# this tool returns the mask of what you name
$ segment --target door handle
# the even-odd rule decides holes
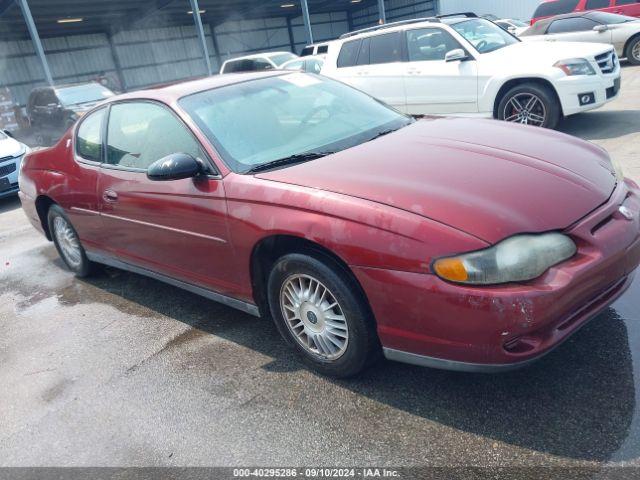
[[[406,72],[410,75],[414,75],[421,74],[421,71],[416,69],[411,69]]]
[[[118,194],[115,191],[111,190],[105,190],[103,194],[103,199],[107,202],[117,202],[118,198]]]

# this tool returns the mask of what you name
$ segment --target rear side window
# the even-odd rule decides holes
[[[640,0],[616,0],[616,5],[624,5],[640,3]]]
[[[318,46],[317,53],[318,54],[326,54],[328,51],[328,45],[320,45],[322,46]]]
[[[361,42],[361,40],[353,40],[355,41],[345,42],[342,46],[337,61],[337,68],[351,67],[355,65],[357,57]]]
[[[552,22],[547,31],[548,34],[578,32],[592,30],[594,26],[599,25],[595,22],[581,17],[562,19]]]
[[[371,37],[370,57],[370,64],[378,64],[398,62],[402,61],[401,38],[401,31],[392,33]]]
[[[426,28],[422,29],[407,30],[407,46],[409,62],[424,61],[444,60],[447,52],[456,49],[462,48],[460,44],[447,32],[439,28]]]
[[[76,151],[77,155],[84,159],[97,162],[102,162],[102,130],[106,109],[102,108],[83,119],[77,130],[76,139]]]
[[[168,155],[175,153],[186,153],[196,158],[205,159],[204,155],[198,143],[183,124],[166,108],[149,102],[129,102],[113,105],[110,112],[107,139],[107,163],[112,165],[145,170],[154,162]]]
[[[271,63],[264,59],[243,59],[239,60],[230,62],[226,65],[224,69],[224,73],[229,73],[248,72],[266,70],[273,69]]]
[[[314,47],[312,46],[307,46],[306,48],[305,46],[301,52],[300,56],[308,56],[313,55],[314,49]]]
[[[546,17],[573,12],[578,5],[579,0],[554,0],[556,1],[542,3],[542,4],[538,6],[532,18]]]
[[[608,8],[610,5],[610,0],[587,0],[586,5],[586,9],[595,9]]]

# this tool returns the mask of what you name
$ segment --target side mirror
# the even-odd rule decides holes
[[[189,154],[181,153],[176,153],[164,157],[150,165],[147,170],[147,176],[150,180],[157,181],[164,181],[184,179],[194,177],[203,172],[203,167],[201,163]]]
[[[607,25],[596,25],[598,26],[593,27],[593,31],[600,33],[606,32],[609,28]]]
[[[445,57],[445,61],[447,62],[460,61],[466,60],[468,57],[466,53],[463,49],[455,49],[446,53]]]

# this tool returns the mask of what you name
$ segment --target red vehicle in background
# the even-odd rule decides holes
[[[596,10],[636,17],[640,17],[640,0],[547,0],[539,5],[533,15],[531,22],[532,25],[539,20],[557,15],[578,12]]]

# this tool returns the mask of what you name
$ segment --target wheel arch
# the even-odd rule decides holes
[[[515,78],[508,80],[502,84],[495,98],[493,108],[493,117],[498,119],[498,108],[501,101],[508,91],[512,89],[513,87],[527,83],[532,83],[537,84],[549,89],[553,94],[559,106],[561,116],[565,115],[564,114],[561,101],[557,92],[552,82],[547,79],[539,77],[523,77],[521,78]]]
[[[623,54],[626,56],[627,55],[627,51],[632,42],[640,38],[640,32],[638,32],[630,37],[625,43],[623,50]],[[627,56],[627,60],[628,62],[628,58]]]
[[[35,200],[35,205],[36,211],[40,220],[42,227],[46,237],[50,241],[52,241],[52,238],[48,223],[48,212],[51,206],[57,203],[53,199],[46,195],[39,195]]]
[[[372,318],[374,318],[372,310],[365,292],[355,275],[344,260],[337,254],[328,248],[318,243],[299,236],[284,234],[275,234],[263,238],[258,241],[252,250],[250,260],[250,269],[251,283],[254,300],[258,306],[263,316],[269,313],[267,294],[267,282],[269,273],[274,263],[285,254],[294,253],[307,254],[321,260],[327,260],[342,271],[361,295],[368,308]]]

